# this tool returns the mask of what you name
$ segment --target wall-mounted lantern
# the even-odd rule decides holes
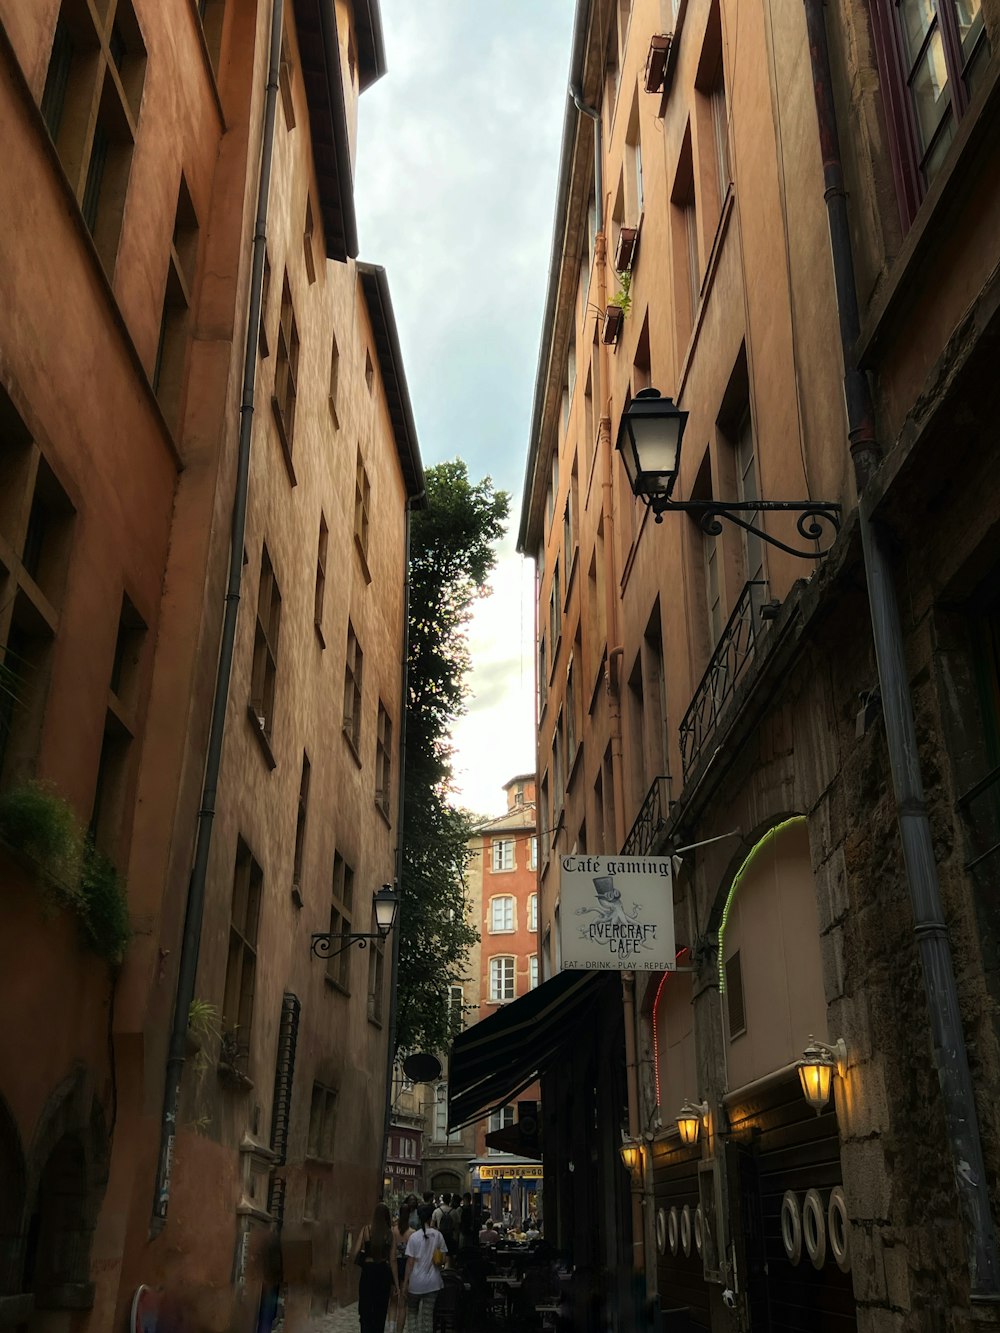
[[[369,939],[385,940],[395,924],[399,906],[399,896],[391,885],[386,884],[372,896],[377,931],[372,933],[352,932],[339,932],[319,933],[311,935],[311,950],[315,956],[323,958],[335,957],[356,943],[364,950]],[[342,941],[339,948],[333,948],[334,941]]]
[[[707,1102],[693,1103],[687,1100],[677,1115],[677,1124],[682,1143],[689,1147],[697,1143],[702,1122],[708,1115],[709,1109]]]
[[[832,1045],[817,1040],[810,1034],[809,1042],[798,1064],[798,1072],[803,1092],[809,1104],[819,1116],[828,1103],[831,1091],[833,1073],[839,1073],[843,1078],[846,1070],[847,1050],[844,1039],[839,1039]]]

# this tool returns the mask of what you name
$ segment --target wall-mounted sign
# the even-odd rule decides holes
[[[572,855],[561,858],[560,889],[560,944],[562,969],[588,970],[659,971],[672,969],[676,966],[673,915],[672,872],[670,857],[634,857]]]
[[[519,1179],[542,1181],[542,1167],[538,1164],[530,1165],[496,1166],[485,1165],[478,1167],[479,1180],[490,1180],[494,1179],[509,1180]]]

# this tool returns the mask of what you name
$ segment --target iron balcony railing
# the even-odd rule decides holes
[[[680,724],[680,744],[684,780],[698,760],[706,742],[716,729],[753,655],[760,626],[760,609],[766,599],[767,581],[755,580],[746,583],[726,624],[700,683]]]
[[[622,848],[622,856],[645,856],[653,852],[658,834],[665,827],[669,808],[669,775],[662,775],[655,778]]]

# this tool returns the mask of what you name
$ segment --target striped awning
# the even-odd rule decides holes
[[[448,1090],[449,1130],[456,1130],[486,1117],[500,1107],[508,1104],[559,1059],[566,1057],[580,1028],[590,1014],[609,978],[605,973],[565,970],[461,1033],[453,1043],[449,1061]]]

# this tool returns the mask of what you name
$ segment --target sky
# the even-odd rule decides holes
[[[534,768],[534,569],[515,551],[552,232],[574,8],[573,0],[421,0],[380,0],[388,73],[361,96],[355,188],[362,259],[386,268],[424,465],[462,457],[474,482],[487,475],[511,496],[510,519],[488,596],[478,604],[468,634],[473,659],[467,712],[452,734],[458,802],[483,815],[504,810],[503,783]]]

